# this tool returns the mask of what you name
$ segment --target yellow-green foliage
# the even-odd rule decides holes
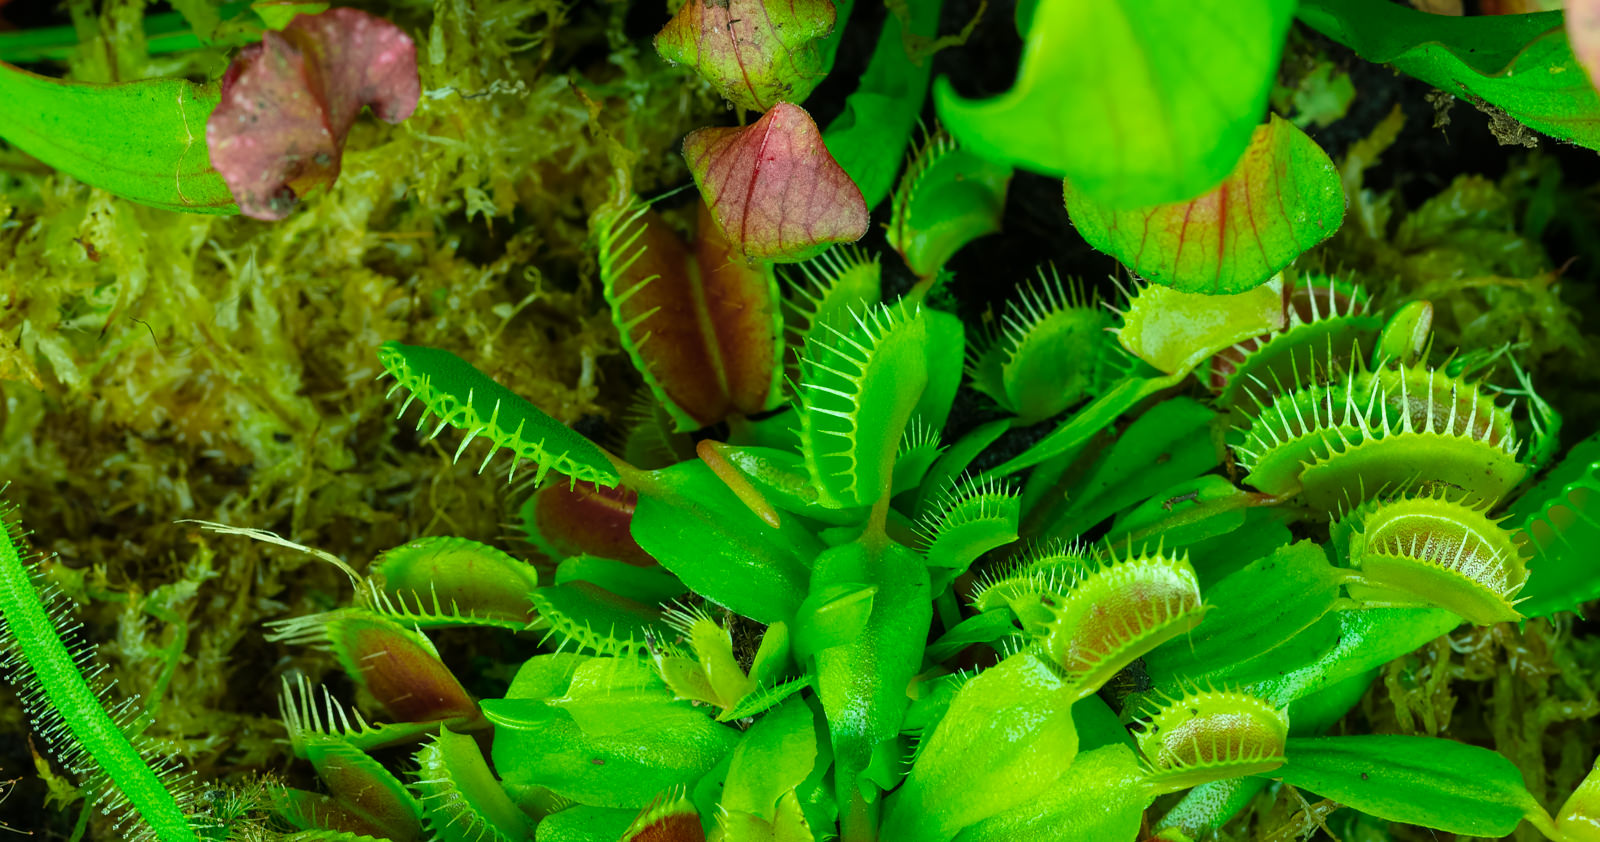
[[[1542,383],[1555,384],[1546,395],[1564,410],[1600,411],[1600,381],[1595,378],[1594,333],[1583,333],[1579,311],[1595,304],[1593,285],[1584,277],[1593,267],[1554,265],[1539,239],[1547,228],[1570,228],[1578,233],[1579,249],[1589,237],[1582,227],[1595,210],[1593,199],[1562,183],[1558,162],[1535,153],[1513,155],[1506,174],[1497,181],[1477,174],[1462,174],[1414,208],[1408,208],[1397,189],[1379,191],[1362,186],[1365,172],[1377,166],[1399,137],[1406,118],[1397,107],[1368,137],[1352,144],[1340,166],[1349,205],[1345,224],[1335,236],[1301,262],[1357,273],[1385,301],[1428,299],[1434,304],[1435,346],[1491,349],[1511,344],[1524,368],[1539,371]]]
[[[203,534],[175,520],[196,518],[264,528],[362,564],[378,551],[430,533],[500,533],[504,484],[472,479],[474,465],[451,466],[446,442],[414,446],[417,436],[397,433],[391,405],[383,401],[376,350],[385,338],[451,349],[564,422],[620,408],[626,396],[601,390],[628,386],[614,330],[599,303],[587,238],[587,213],[605,197],[612,170],[572,79],[602,106],[602,123],[641,156],[636,185],[649,190],[687,179],[675,147],[683,132],[711,121],[720,104],[699,85],[619,37],[628,3],[543,0],[396,2],[387,13],[416,37],[424,97],[414,116],[395,127],[364,118],[352,133],[337,186],[282,223],[168,213],[113,199],[0,147],[0,471],[37,535],[66,562],[52,575],[84,606],[84,616],[126,692],[164,700],[152,734],[178,747],[203,777],[264,763],[278,752],[271,728],[242,726],[268,713],[264,665],[278,655],[254,633],[260,620],[326,607],[343,583],[332,570],[281,548]],[[67,68],[39,68],[92,81],[181,73],[216,76],[226,62],[218,51],[149,58],[140,31],[143,0],[112,0],[94,17],[86,0],[71,3],[83,44]],[[163,694],[158,669],[177,642],[186,644]],[[0,767],[15,774],[32,764],[8,743]]]

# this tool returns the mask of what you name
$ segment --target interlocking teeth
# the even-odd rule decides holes
[[[1437,488],[1424,496],[1378,500],[1360,505],[1337,520],[1330,531],[1335,545],[1356,573],[1346,588],[1354,599],[1377,603],[1392,602],[1436,605],[1453,611],[1468,621],[1483,625],[1520,619],[1514,599],[1529,577],[1526,562],[1510,531],[1485,515],[1485,506],[1466,503],[1459,496]]]
[[[1519,482],[1527,470],[1516,461],[1519,445],[1509,409],[1500,407],[1477,385],[1422,366],[1384,367],[1369,372],[1356,357],[1354,366],[1333,382],[1296,389],[1260,404],[1234,454],[1247,473],[1245,483],[1277,496],[1302,492],[1311,505],[1329,510],[1358,504],[1380,489],[1442,485],[1482,501],[1496,501]]]

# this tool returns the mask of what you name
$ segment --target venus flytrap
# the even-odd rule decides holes
[[[1592,532],[1597,451],[1590,445],[1502,513],[1546,456],[1555,426],[1520,369],[1496,379],[1479,353],[1429,367],[1431,304],[1417,300],[1380,308],[1357,281],[1311,273],[1293,262],[1338,225],[1326,156],[1289,124],[1257,115],[1264,76],[1229,93],[1209,135],[1159,137],[1177,156],[1087,156],[1073,144],[1104,140],[1106,121],[1088,121],[1083,136],[1026,130],[1100,101],[1039,94],[1078,68],[1047,49],[1070,18],[1067,0],[1042,0],[1027,23],[1025,71],[1015,92],[985,105],[939,95],[963,147],[937,138],[916,152],[890,208],[890,242],[919,280],[903,298],[885,293],[881,258],[827,251],[781,274],[754,256],[795,261],[861,220],[835,207],[789,205],[803,170],[834,194],[849,193],[796,104],[818,63],[818,17],[735,38],[745,4],[687,3],[660,43],[698,33],[761,71],[741,102],[768,112],[745,129],[711,129],[685,143],[704,195],[691,241],[635,196],[623,154],[612,199],[592,217],[600,283],[622,344],[648,390],[628,432],[606,446],[579,435],[454,353],[387,341],[378,358],[432,437],[458,430],[454,460],[485,449],[480,471],[509,449],[508,478],[533,476],[519,530],[547,564],[454,537],[421,538],[377,556],[347,607],[277,623],[273,639],[325,648],[387,722],[374,724],[304,682],[285,683],[283,711],[294,751],[315,766],[327,793],[282,792],[277,811],[309,841],[356,833],[396,840],[677,840],[739,842],[1135,839],[1146,824],[1174,841],[1215,832],[1272,779],[1390,820],[1461,833],[1508,834],[1524,820],[1557,842],[1584,842],[1592,781],[1552,820],[1500,754],[1445,739],[1324,735],[1360,699],[1377,668],[1459,625],[1547,615],[1597,591],[1579,544]],[[1068,173],[1066,204],[1091,240],[1143,274],[1108,313],[1052,271],[1012,293],[999,336],[973,342],[942,283],[950,257],[996,226],[1012,160]],[[429,637],[440,628],[475,628],[506,636],[511,686],[480,698],[483,682],[447,667]],[[1233,15],[1247,48],[1220,65],[1270,70],[1289,11],[1279,2]],[[191,833],[129,761],[106,786],[153,810],[159,840]],[[1264,190],[1285,200],[1283,227],[1239,257],[1255,206],[1232,199]],[[999,418],[951,424],[964,370]],[[1209,224],[1132,243],[1127,227],[1215,211]],[[17,639],[54,639],[18,596],[0,605]],[[1149,18],[1121,35],[1136,47],[1193,45]],[[1206,100],[1208,77],[1185,77],[1136,95]],[[750,162],[752,136],[799,157],[760,176]],[[413,769],[399,776],[365,752],[417,741]],[[1156,816],[1157,796],[1189,792]],[[75,743],[114,745],[89,728]]]

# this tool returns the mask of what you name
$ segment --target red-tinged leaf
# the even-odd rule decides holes
[[[1074,224],[1091,246],[1111,254],[1141,276],[1188,293],[1231,294],[1250,290],[1265,282],[1309,248],[1333,235],[1343,220],[1344,196],[1339,177],[1326,153],[1297,127],[1274,116],[1269,123],[1256,129],[1247,150],[1231,174],[1214,190],[1188,201],[1127,210],[1112,210],[1089,200],[1067,183],[1064,197]]]
[[[244,214],[263,219],[282,219],[309,190],[330,185],[338,175],[344,142],[362,106],[370,106],[378,117],[394,124],[411,115],[421,95],[413,41],[390,22],[349,8],[339,8],[317,15],[298,15],[280,32],[265,32],[262,43],[241,49],[221,80],[221,101],[207,123],[207,142],[212,161],[227,183]]]
[[[557,482],[541,488],[532,495],[522,509],[524,527],[531,541],[556,560],[582,555],[589,555],[628,563],[637,566],[654,566],[657,562],[636,543],[629,531],[637,499],[637,492],[624,488],[600,488],[586,481],[573,484]]]
[[[603,286],[624,346],[679,430],[693,430],[715,423],[734,412],[752,414],[772,408],[779,399],[778,385],[781,372],[782,332],[776,278],[770,266],[753,265],[735,257],[732,247],[702,204],[696,242],[692,251],[658,215],[646,210],[602,226],[601,270]]]
[[[797,262],[817,254],[833,243],[858,241],[868,230],[867,208],[861,192],[830,155],[811,116],[801,107],[780,102],[752,125],[740,128],[707,128],[692,132],[685,138],[683,151],[697,184],[713,215],[736,251],[750,258]]]
[[[670,800],[660,797],[645,807],[620,838],[620,842],[705,842],[706,838],[698,812],[693,803],[686,797]]]
[[[673,417],[679,429],[695,429],[719,421],[729,412],[729,400],[713,373],[715,369],[695,311],[694,287],[690,272],[690,249],[664,219],[650,209],[614,227],[607,226],[602,234],[601,272],[604,290],[624,345],[651,389]],[[603,243],[620,242],[626,255],[613,258]]]
[[[656,50],[669,62],[690,64],[726,98],[743,109],[764,111],[781,102],[803,102],[825,75],[825,57],[819,43],[834,27],[836,12],[831,0],[688,0],[655,38]]]
[[[428,722],[464,719],[475,720],[481,715],[477,704],[441,660],[427,637],[387,617],[352,608],[296,618],[282,623],[271,638],[295,644],[310,643],[324,645],[352,678],[372,695],[392,719],[402,722]]]
[[[783,349],[779,294],[775,276],[770,267],[754,267],[741,259],[702,201],[698,214],[696,252],[702,290],[697,301],[703,300],[706,322],[716,346],[713,354],[720,367],[718,372],[733,407],[743,414],[754,414],[774,408],[779,401],[779,382]]]
[[[1565,23],[1568,39],[1575,57],[1587,72],[1593,85],[1600,89],[1600,0],[1565,0]]]

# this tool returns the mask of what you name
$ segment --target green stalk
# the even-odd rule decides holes
[[[19,63],[67,60],[79,45],[78,32],[73,25],[62,25],[0,34],[0,61]],[[219,39],[210,45],[202,44],[181,14],[170,12],[145,17],[145,35],[149,55],[158,55],[212,46],[225,48],[260,40],[259,28],[240,28],[232,38]],[[228,20],[248,10],[250,2],[225,3],[218,11],[224,21]]]
[[[0,530],[0,648],[12,682],[19,690],[25,708],[40,732],[74,772],[88,776],[104,811],[121,814],[119,822],[136,817],[139,825],[124,835],[133,840],[153,839],[162,842],[197,842],[198,838],[176,798],[115,718],[101,704],[100,695],[83,674],[79,666],[92,660],[92,648],[70,647],[63,640],[60,626],[69,616],[64,602],[47,605],[34,585],[38,571],[19,548],[25,534],[14,521]],[[0,519],[12,514],[13,508],[0,503]]]

